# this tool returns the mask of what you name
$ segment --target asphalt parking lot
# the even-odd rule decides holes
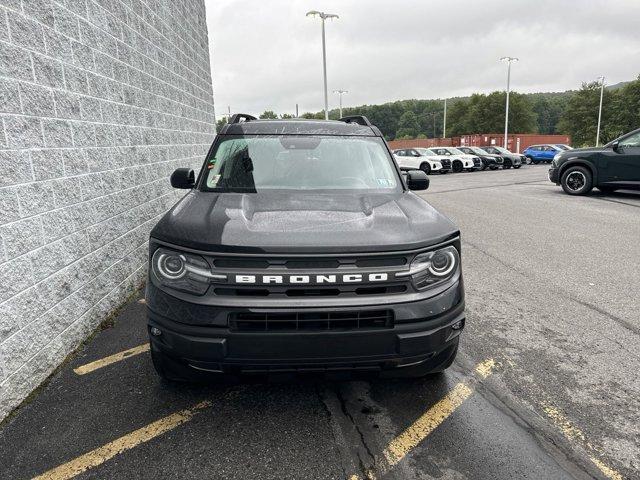
[[[511,170],[431,176],[431,187],[422,195],[459,225],[463,234],[463,264],[467,294],[467,325],[455,365],[444,375],[413,381],[368,379],[345,381],[310,380],[281,382],[178,386],[161,383],[155,374],[146,348],[144,305],[135,297],[116,318],[114,326],[98,333],[49,382],[0,427],[0,478],[92,478],[383,479],[637,478],[640,470],[640,220],[640,193],[570,197],[546,180],[547,165]]]

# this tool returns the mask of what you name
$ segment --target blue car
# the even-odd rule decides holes
[[[542,163],[551,163],[555,155],[560,152],[565,151],[558,146],[550,144],[542,144],[538,145],[534,145],[530,146],[523,151],[523,153],[528,159],[527,163],[531,163],[535,164]]]

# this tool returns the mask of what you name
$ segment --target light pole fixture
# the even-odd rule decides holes
[[[510,85],[510,77],[511,63],[515,61],[519,61],[519,58],[506,56],[499,59],[502,61],[506,61],[508,64],[507,87],[506,94],[505,119],[504,142],[503,148],[507,149],[508,131],[508,121],[509,107]]]
[[[604,80],[605,80],[604,76],[601,76],[597,78],[600,80],[600,96],[599,107],[597,127],[596,142],[596,147],[600,146],[599,145],[599,142],[601,122],[602,109],[603,99],[603,94],[605,82]]]
[[[321,20],[322,26],[322,44],[323,66],[324,91],[325,111],[325,120],[328,120],[328,102],[327,81],[326,58],[326,52],[325,29],[325,20],[333,18],[339,18],[338,15],[317,11],[310,11],[306,13],[306,16],[319,16]]]
[[[343,94],[347,94],[348,92],[347,90],[337,89],[339,90],[334,90],[333,93],[335,93],[339,95],[339,118],[342,118],[343,116],[342,98]]]

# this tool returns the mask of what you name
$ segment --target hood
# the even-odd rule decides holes
[[[324,194],[271,192],[267,193],[226,193],[204,192],[193,190],[183,197],[158,223],[151,232],[151,237],[168,243],[205,251],[260,253],[270,252],[277,253],[373,252],[402,250],[425,247],[445,241],[460,234],[457,227],[424,200],[411,192],[399,192],[387,194]]]
[[[606,149],[603,147],[588,147],[586,148],[577,148],[560,152],[563,158],[571,157],[576,156],[587,153],[588,154],[601,152]]]

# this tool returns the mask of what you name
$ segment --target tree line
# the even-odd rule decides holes
[[[579,90],[554,93],[526,93],[510,92],[509,131],[515,133],[570,134],[574,146],[587,146],[595,143],[600,92],[599,82],[583,83]],[[410,99],[382,104],[343,108],[343,115],[365,115],[381,130],[387,140],[442,137],[443,133],[444,99],[424,100]],[[478,133],[498,133],[503,131],[504,123],[506,92],[498,91],[487,94],[474,94],[468,97],[447,98],[447,116],[446,133],[447,137]],[[608,87],[604,91],[601,127],[601,142],[607,142],[626,132],[640,127],[640,74],[635,80]],[[264,111],[259,118],[293,118],[290,114],[279,115],[272,111]],[[324,119],[324,112],[305,112],[301,117],[311,119]],[[329,119],[339,119],[339,109],[329,111]],[[217,121],[219,129],[226,121],[226,117]]]

